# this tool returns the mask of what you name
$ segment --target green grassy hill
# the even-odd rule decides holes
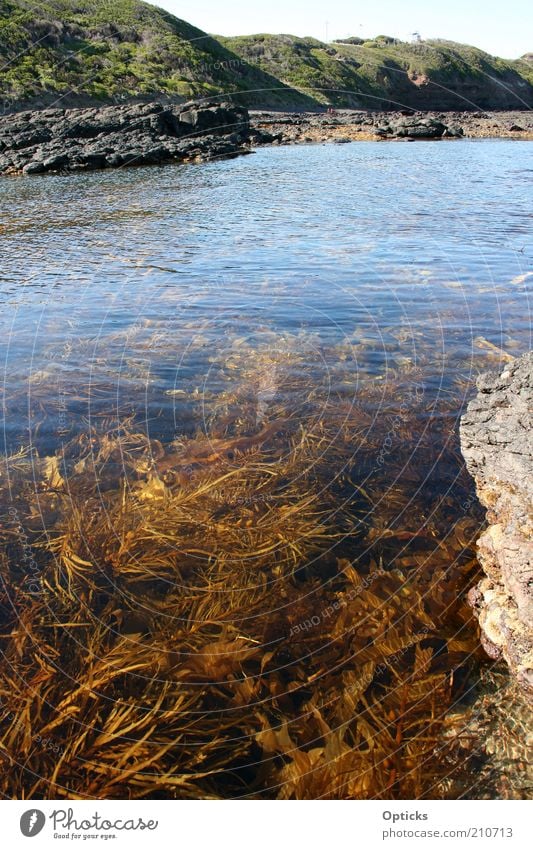
[[[262,35],[219,39],[227,48],[293,87],[324,103],[332,103],[339,106],[359,106],[381,108],[413,107],[422,109],[529,108],[533,106],[532,67],[526,60],[508,61],[492,56],[476,48],[442,40],[413,43],[403,43],[384,36],[359,44],[357,39],[326,44],[311,38],[298,38],[286,35]]]
[[[472,47],[441,41],[407,44],[382,36],[364,44],[355,38],[331,44],[287,35],[261,35],[231,38],[212,37],[163,10],[138,0],[45,0],[36,4],[27,0],[0,0],[0,100],[6,109],[34,105],[69,105],[168,96],[176,100],[231,95],[249,107],[315,108],[322,104],[384,108],[407,106],[424,109],[507,108],[533,107],[533,64],[525,57],[515,62],[500,60]]]
[[[120,100],[164,94],[176,99],[217,96],[223,93],[247,92],[242,101],[246,106],[256,103],[312,105],[305,96],[293,91],[261,69],[254,67],[210,36],[159,8],[137,0],[45,0],[37,4],[23,0],[0,0],[0,100],[19,105],[24,103],[70,105],[79,102]]]

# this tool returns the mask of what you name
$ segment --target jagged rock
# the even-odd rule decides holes
[[[179,122],[187,124],[193,131],[208,132],[215,134],[225,134],[246,131],[249,126],[248,111],[242,107],[221,105],[204,108],[195,108],[179,111]]]
[[[478,497],[487,510],[488,528],[478,540],[478,556],[486,577],[469,594],[469,601],[479,617],[484,647],[491,658],[504,658],[523,690],[533,700],[533,449],[532,445],[533,367],[533,351],[506,366],[500,374],[486,374],[477,379],[478,393],[468,406],[461,423],[461,448],[468,468],[475,480]]]
[[[145,164],[161,164],[168,161],[182,161],[190,159],[208,159],[218,156],[229,156],[248,152],[249,120],[247,109],[227,103],[197,105],[165,106],[159,103],[84,109],[51,109],[21,113],[0,118],[0,173],[21,173],[28,175],[62,171],[74,171]]]
[[[384,138],[388,137],[393,138],[432,139],[441,138],[449,128],[439,120],[432,118],[420,118],[414,117],[398,121],[386,123],[376,128],[376,134]]]

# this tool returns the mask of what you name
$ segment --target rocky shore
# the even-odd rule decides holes
[[[172,104],[150,103],[75,109],[49,109],[16,113],[0,118],[0,174],[20,174],[29,175],[176,162],[195,162],[249,153],[253,147],[260,145],[388,140],[445,139],[467,137],[503,137],[533,140],[533,113],[445,113],[342,111],[319,113],[248,112],[245,108],[226,102]]]
[[[166,162],[191,162],[238,155],[249,152],[249,117],[246,109],[226,103],[216,103],[199,106],[190,103],[182,106],[152,103],[81,109],[54,109],[16,113],[0,119],[0,174],[21,174],[29,175],[63,171],[75,172],[132,165],[162,164]]]
[[[266,132],[274,136],[277,143],[345,142],[382,139],[387,140],[441,139],[462,137],[475,138],[495,137],[533,140],[533,112],[415,112],[411,110],[387,112],[335,110],[324,114],[308,113],[251,112],[252,127],[260,132]]]
[[[505,660],[523,692],[533,701],[533,451],[531,437],[533,426],[533,353],[529,353],[507,365],[501,373],[483,375],[478,380],[478,394],[469,404],[461,424],[461,445],[468,469],[474,478],[479,499],[487,509],[488,527],[478,541],[479,559],[485,575],[482,581],[470,591],[469,600],[479,619],[484,647],[491,658]]]

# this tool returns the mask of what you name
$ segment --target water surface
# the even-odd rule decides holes
[[[338,597],[349,598],[346,581],[364,578],[368,613],[379,596],[385,610],[393,582],[405,593],[390,648],[380,647],[378,623],[365,632],[361,619],[358,649],[345,637],[342,677],[327,683],[334,693],[344,692],[347,675],[370,675],[363,690],[389,717],[376,735],[380,746],[407,733],[401,721],[390,738],[391,694],[395,675],[412,675],[432,656],[432,675],[441,676],[418,719],[418,737],[434,727],[436,692],[448,717],[472,700],[485,662],[477,649],[476,625],[463,600],[476,575],[474,548],[483,517],[459,453],[458,420],[480,371],[501,366],[530,347],[532,162],[528,142],[463,140],[451,143],[375,143],[283,147],[224,162],[25,179],[5,179],[0,183],[2,423],[4,466],[0,496],[7,527],[14,526],[26,566],[36,571],[49,563],[38,546],[68,524],[66,490],[81,512],[125,498],[142,514],[139,486],[152,486],[162,456],[176,458],[160,478],[173,496],[226,473],[230,482],[250,462],[249,485],[237,490],[221,484],[191,525],[190,538],[200,531],[208,541],[232,526],[236,534],[231,568],[242,565],[246,586],[270,585],[273,605],[239,611],[241,631],[267,654],[277,646],[271,677],[280,676],[291,695],[278,704],[279,688],[269,690],[276,720],[294,725],[294,743],[307,753],[320,732],[304,724],[306,706],[328,704],[320,683],[333,664],[330,648],[364,613],[325,613]],[[401,764],[385,754],[375,783],[365,784],[358,760],[358,783],[334,785],[336,796],[469,795],[472,786],[464,776],[452,786],[432,775],[439,758],[424,749],[415,782],[412,740]],[[213,793],[242,796],[245,782],[259,795],[275,795],[281,785],[299,798],[327,795],[332,783],[305,790],[285,771],[265,775],[257,766],[259,733],[250,754],[227,742],[228,773]],[[310,492],[316,506],[316,526],[292,539],[285,521],[290,505],[304,504]],[[181,553],[193,559],[180,579],[189,591],[202,591],[205,565],[180,537]],[[153,578],[136,598],[142,609],[161,610],[159,576],[150,559]],[[253,525],[273,532],[254,573],[245,572],[259,555],[250,542]],[[354,731],[349,750],[373,763],[364,724],[360,743]],[[100,440],[124,427],[136,437],[111,446],[105,455]],[[292,592],[297,594],[302,613],[279,624]],[[232,712],[217,689],[205,711]],[[288,561],[297,576],[276,596]],[[92,561],[104,571],[104,551],[93,540]],[[150,448],[153,464],[134,463],[144,444]],[[338,732],[343,712],[327,718]],[[274,507],[285,524],[275,533]],[[421,618],[416,625],[411,615],[419,602]]]

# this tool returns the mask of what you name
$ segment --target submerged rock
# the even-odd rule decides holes
[[[532,447],[533,351],[506,366],[501,374],[485,374],[478,379],[478,394],[469,404],[461,424],[461,448],[468,468],[475,480],[479,499],[487,509],[488,528],[478,540],[479,559],[486,576],[469,594],[469,601],[479,617],[484,647],[491,658],[504,658],[524,692],[533,700],[533,506],[533,452]]]
[[[64,171],[78,171],[134,165],[159,164],[172,161],[187,161],[248,153],[249,117],[246,108],[226,103],[168,105],[156,103],[83,109],[53,109],[25,112],[0,118],[0,173],[20,173],[27,175]]]

